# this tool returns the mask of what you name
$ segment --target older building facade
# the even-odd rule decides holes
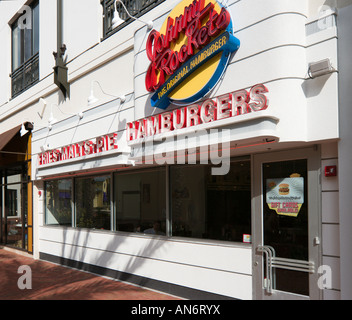
[[[351,269],[349,200],[351,146],[349,82],[351,74],[348,58],[351,51],[348,36],[352,7],[351,1],[207,0],[154,1],[69,0],[23,1],[0,1],[0,37],[7,45],[0,53],[2,63],[0,76],[1,176],[1,243],[32,252],[34,257],[96,272],[189,298],[254,299],[346,299],[352,298]]]

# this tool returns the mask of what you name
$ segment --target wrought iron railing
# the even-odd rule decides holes
[[[39,81],[39,52],[31,58],[18,68],[11,74],[12,82],[12,98],[17,96]]]
[[[115,0],[102,0],[104,21],[103,25],[104,29],[104,38],[106,38],[124,27],[133,21],[129,16],[126,11],[121,4],[122,3],[116,2],[117,10],[121,19],[126,21],[114,29],[112,25],[112,21],[114,16],[115,7],[114,9]],[[161,3],[166,0],[122,0],[122,1],[130,14],[131,15],[137,18],[141,16]]]

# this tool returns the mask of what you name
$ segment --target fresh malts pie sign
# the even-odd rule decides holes
[[[166,109],[170,103],[181,104],[190,104],[204,97],[217,83],[226,69],[232,54],[240,48],[240,42],[233,34],[233,25],[229,11],[216,0],[184,0],[174,7],[159,31],[153,29],[147,38],[146,51],[150,62],[145,81],[146,89],[152,93],[151,102],[152,106],[157,108]]]

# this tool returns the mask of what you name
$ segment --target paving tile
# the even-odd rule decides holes
[[[102,277],[96,275],[38,260],[10,251],[4,249],[0,249],[0,300],[180,300],[176,297],[110,279]],[[21,290],[18,286],[17,281],[26,273],[18,273],[19,266],[25,266],[31,267],[32,279],[32,289],[27,289]]]

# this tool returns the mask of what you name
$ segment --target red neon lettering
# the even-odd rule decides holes
[[[170,58],[170,69],[172,73],[178,69],[180,65],[179,58],[175,52],[172,52],[172,54]]]
[[[94,153],[94,146],[92,141],[86,141],[84,146],[86,155],[89,155]]]
[[[96,139],[96,144],[97,152],[103,152],[105,149],[104,150],[105,146],[105,142],[104,144],[105,140],[104,137],[100,137]]]
[[[226,28],[230,23],[231,19],[231,18],[227,10],[223,7],[219,15],[219,17],[216,22],[216,25],[219,30]]]
[[[230,117],[231,115],[230,110],[231,112],[231,96],[228,94],[227,94],[217,98],[217,118],[218,120]]]
[[[186,117],[186,113],[185,108],[181,108],[183,109],[174,110],[173,113],[173,127],[176,129],[181,129],[185,127],[186,125],[186,120],[185,122]]]
[[[108,143],[107,142],[107,146],[106,150],[114,150],[118,149],[117,140],[117,133],[114,133],[114,134],[107,136],[106,139]]]
[[[108,135],[99,137],[91,141],[87,141],[73,144],[57,149],[43,153],[38,155],[38,162],[39,166],[43,165],[57,162],[62,161],[92,154],[100,153],[105,151],[114,150],[118,149],[117,140],[117,133],[113,133]],[[132,135],[131,135],[130,139],[132,140],[136,138]],[[129,124],[132,129],[133,124]]]
[[[251,112],[251,110],[248,104],[248,103],[250,99],[250,94],[245,90],[239,90],[241,91],[234,92],[232,95],[232,116],[236,116],[246,114]]]
[[[147,129],[146,127],[147,132],[147,136],[152,136],[152,135],[160,133],[160,115],[153,117],[147,119]]]
[[[84,142],[82,142],[78,144],[78,147],[80,151],[80,155],[83,156],[87,155],[85,153]]]
[[[127,123],[127,131],[126,129],[127,135],[127,140],[129,141],[134,140],[136,136],[135,133],[135,129],[133,123]]]
[[[254,111],[258,111],[265,110],[268,108],[268,100],[265,94],[269,92],[267,88],[262,84],[258,84],[251,89],[250,94],[250,99],[255,102],[250,104],[250,108]]]
[[[208,123],[214,121],[215,119],[216,102],[215,104],[214,101],[210,100],[206,100],[203,104],[201,108],[201,114],[200,112],[202,122],[204,123]]]
[[[172,73],[169,66],[171,58],[171,56],[173,53],[174,52],[170,49],[167,49],[163,54],[156,65],[156,68],[164,72],[168,75],[171,75]]]
[[[209,20],[207,23],[209,36],[213,37],[217,35],[218,34],[220,30],[217,28],[216,23],[217,20],[219,16],[217,12],[213,9],[212,9],[209,16]]]
[[[173,114],[170,112],[166,112],[168,113],[164,113],[161,117],[161,132],[163,133],[168,132],[172,130],[173,130],[173,125],[172,120]]]
[[[137,139],[140,139],[145,137],[145,127],[144,120],[142,120],[138,122],[137,135]]]
[[[186,31],[186,35],[188,38],[188,43],[187,41],[188,49],[188,55],[190,56],[194,54],[193,45],[195,49],[199,49],[200,46],[197,41],[197,37],[199,30],[199,28],[201,24],[199,18],[196,19],[194,19],[188,26]]]
[[[198,105],[195,105],[187,107],[187,117],[186,124],[187,122],[187,127],[196,126],[200,124],[201,122],[201,120],[199,114],[199,107]]]
[[[201,105],[196,104],[178,109],[141,120],[136,121],[127,124],[127,141],[130,142],[134,140],[149,137],[163,133],[208,123],[231,117],[243,116],[252,112],[258,112],[268,108],[268,100],[264,93],[270,92],[263,84],[258,84],[249,91],[243,89],[232,93],[223,95],[217,98],[205,100]]]
[[[183,45],[180,50],[179,54],[178,55],[179,61],[180,63],[184,63],[188,58],[188,50],[186,45]]]
[[[209,37],[207,27],[202,27],[199,31],[197,40],[200,45],[203,46],[209,41]]]

